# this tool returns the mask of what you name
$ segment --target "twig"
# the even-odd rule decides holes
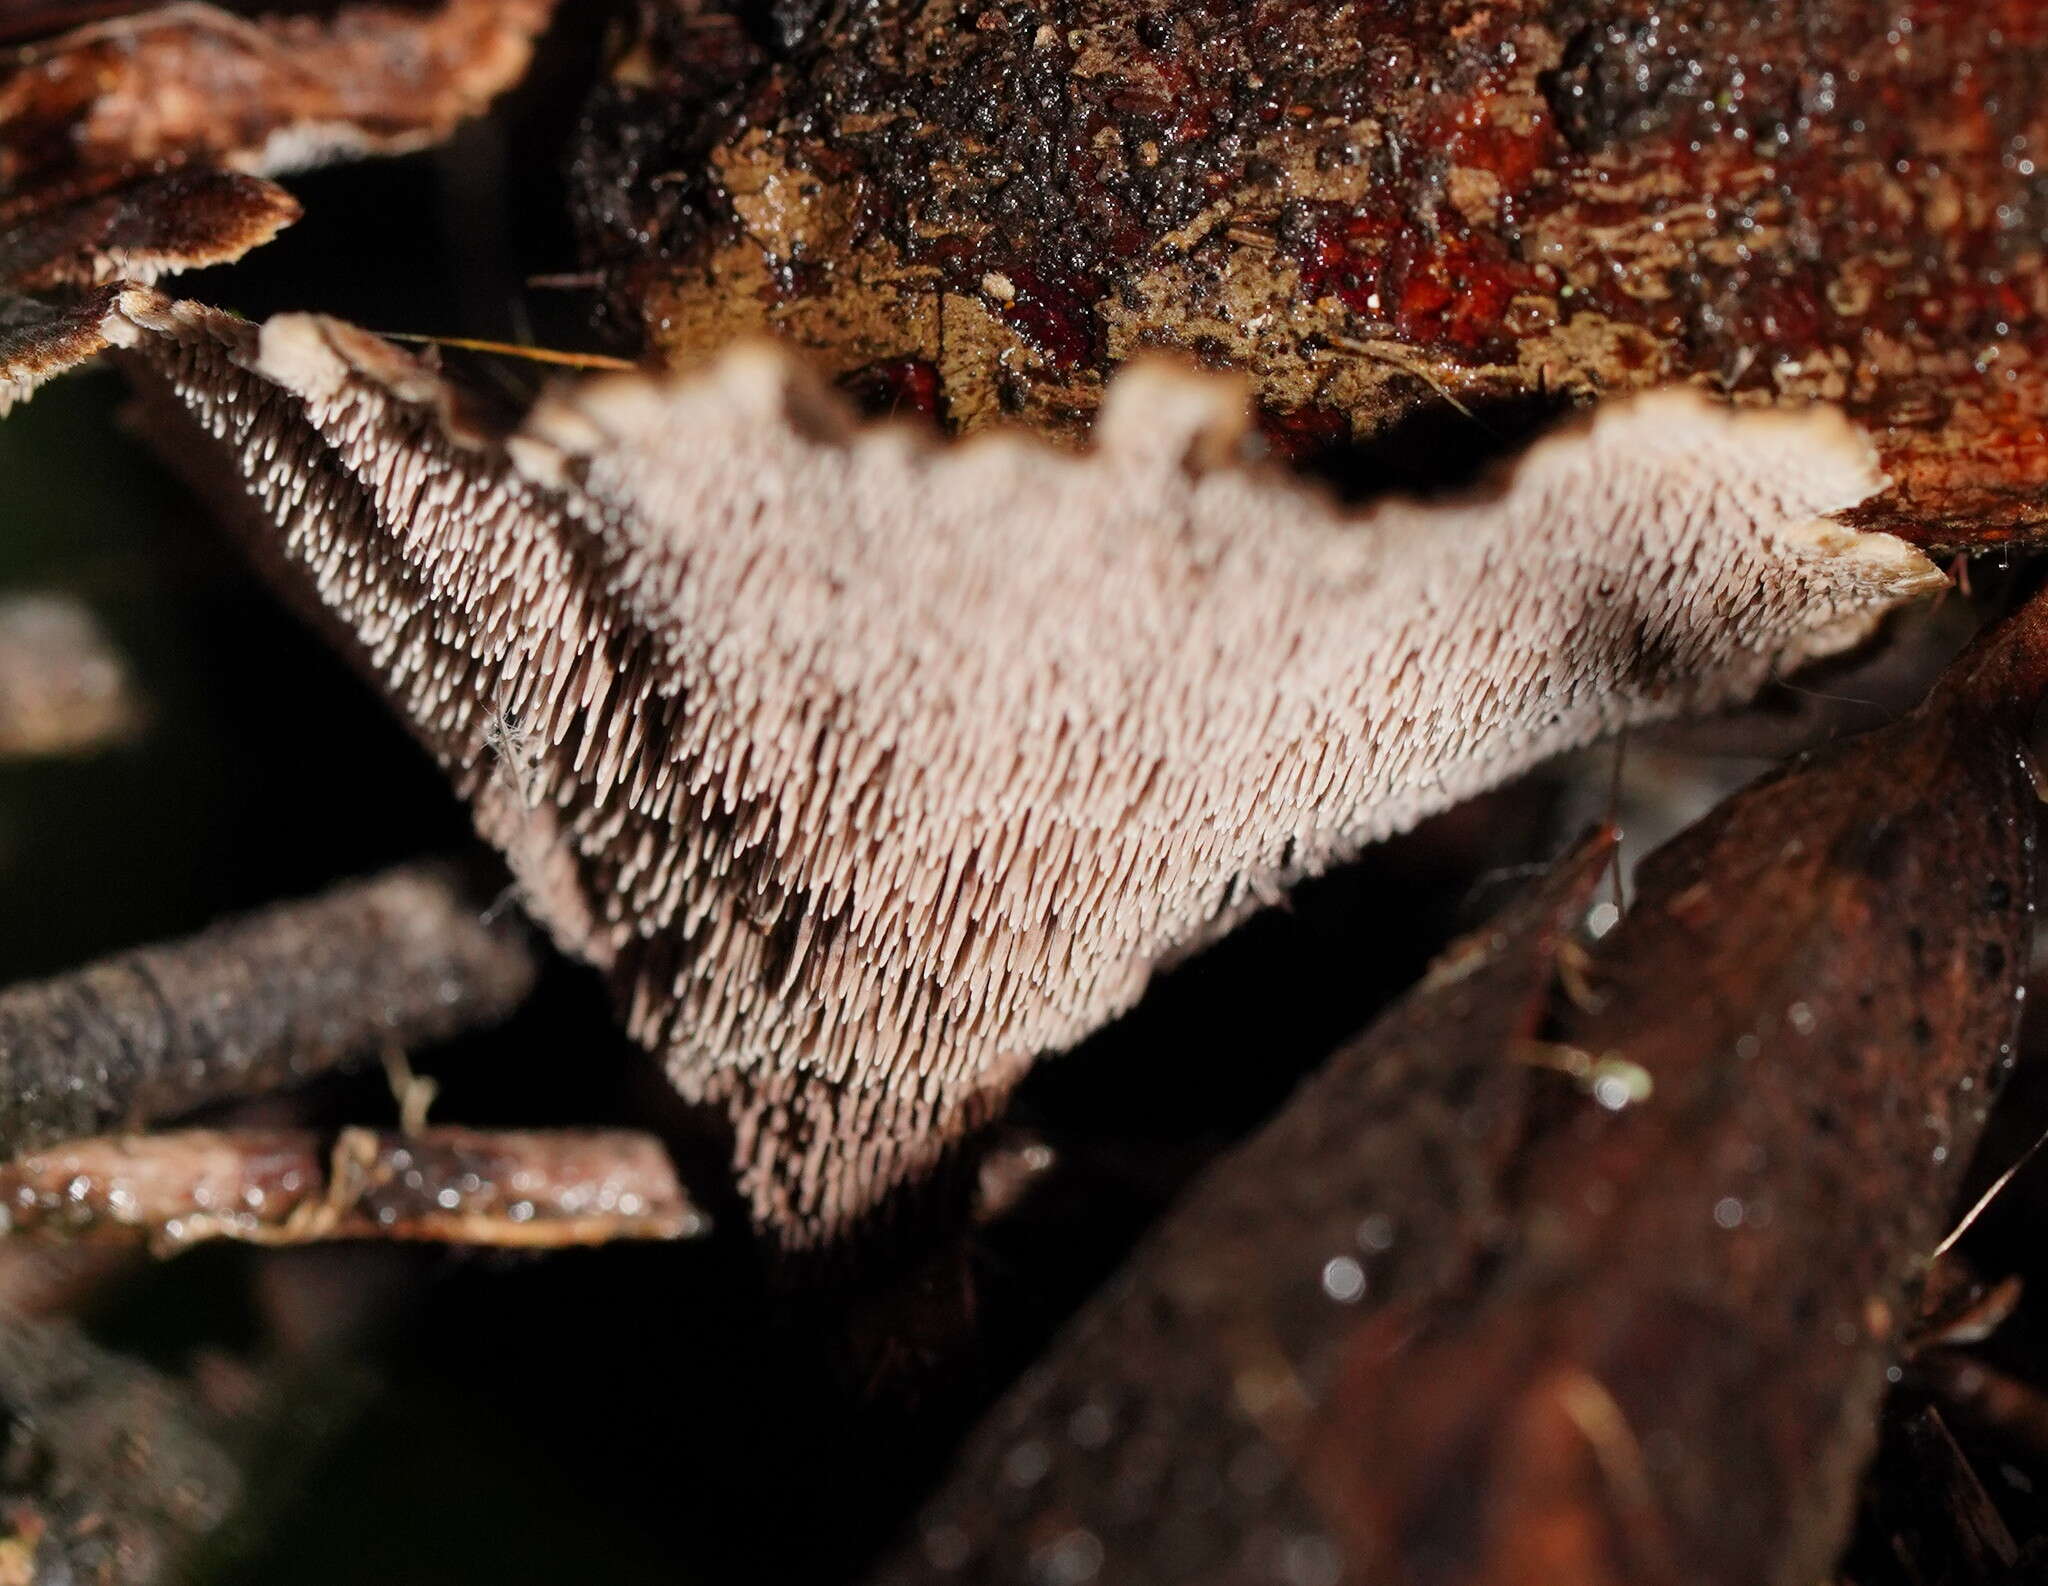
[[[641,367],[629,360],[603,354],[571,352],[492,340],[465,337],[384,331],[377,333],[389,340],[432,345],[571,367],[613,371],[633,371]]]
[[[1930,1252],[1930,1262],[1940,1259],[1953,1247],[2018,1174],[2048,1142],[2048,1131],[2044,1131],[1990,1185],[1949,1232]]]
[[[181,942],[132,951],[54,979],[0,992],[0,1151],[13,1153],[176,1115],[201,1103],[273,1089],[344,1063],[434,1042],[501,1018],[526,995],[534,972],[533,958],[516,929],[488,927],[478,918],[482,905],[446,866],[414,866],[231,921]]]
[[[220,1237],[264,1245],[292,1245],[343,1239],[430,1241],[494,1247],[548,1248],[632,1239],[676,1240],[702,1232],[708,1224],[687,1198],[662,1147],[651,1136],[623,1131],[490,1132],[440,1126],[413,1134],[348,1128],[332,1139],[312,1131],[186,1131],[86,1140],[25,1156],[0,1168],[0,1213],[15,1232],[75,1238],[145,1235],[162,1251]]]

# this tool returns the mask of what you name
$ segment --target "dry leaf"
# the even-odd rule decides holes
[[[1480,448],[1489,426],[1542,403],[1685,379],[1743,402],[1839,401],[1872,431],[1894,484],[1859,519],[1926,544],[1971,544],[2048,525],[2048,179],[2048,13],[2033,5],[1831,0],[1761,9],[1743,0],[1642,0],[1591,8],[1572,0],[1357,6],[1260,3],[1210,9],[1108,0],[1066,10],[911,0],[822,9],[823,21],[785,50],[758,44],[750,18],[701,0],[647,0],[587,118],[576,166],[582,229],[624,317],[677,366],[695,366],[744,328],[781,334],[887,406],[918,405],[970,428],[1011,416],[1067,433],[1086,425],[1111,369],[1148,346],[1170,345],[1251,376],[1275,442],[1291,450],[1355,437],[1398,477],[1414,447]]]
[[[296,316],[258,327],[136,291],[111,308],[104,329],[183,401],[263,510],[267,555],[288,562],[447,769],[561,945],[611,972],[635,1036],[665,1057],[677,1087],[734,1114],[742,1175],[760,1219],[797,1244],[841,1233],[987,1113],[1033,1056],[1071,1044],[1135,1001],[1152,969],[1303,876],[1564,748],[1622,724],[1739,699],[1777,668],[1848,643],[1885,608],[1936,581],[1914,551],[1831,523],[1877,484],[1861,443],[1832,415],[1734,417],[1680,395],[1617,409],[1541,446],[1472,499],[1346,514],[1280,476],[1229,464],[1243,420],[1226,389],[1171,372],[1134,373],[1085,459],[1009,437],[944,449],[904,429],[863,430],[792,364],[757,351],[681,384],[622,376],[562,390],[509,436],[478,428],[433,369],[350,326]]]

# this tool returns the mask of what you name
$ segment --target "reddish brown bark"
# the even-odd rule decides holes
[[[968,428],[1009,416],[1061,431],[1086,424],[1111,366],[1153,344],[1247,372],[1283,452],[1367,442],[1372,479],[1430,476],[1557,398],[1686,379],[1739,401],[1838,401],[1874,432],[1897,484],[1862,519],[1931,544],[1971,544],[2048,527],[2048,162],[2048,16],[2035,4],[1827,0],[1801,5],[1493,0],[1410,6],[1379,0],[1264,0],[1167,7],[1131,0],[1004,6],[882,0],[837,9],[786,52],[764,45],[737,17],[691,0],[647,0],[643,34],[622,50],[588,119],[578,170],[584,230],[624,313],[670,361],[694,363],[741,329],[770,330],[807,347],[884,408],[922,410]]]

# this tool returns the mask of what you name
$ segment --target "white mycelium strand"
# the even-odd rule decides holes
[[[635,1036],[664,1056],[679,1087],[734,1110],[747,1185],[762,1218],[796,1241],[851,1223],[1040,1053],[1069,1046],[1135,1000],[1153,967],[1243,907],[1546,757],[1623,725],[1742,698],[1772,672],[1857,638],[1885,608],[1939,581],[1917,552],[1828,521],[1881,485],[1865,446],[1838,415],[1737,414],[1676,393],[1613,407],[1538,445],[1490,488],[1444,503],[1389,502],[1352,514],[1273,472],[1232,465],[1242,407],[1228,387],[1165,369],[1133,369],[1117,383],[1090,455],[1065,455],[1015,436],[944,446],[902,427],[861,427],[784,356],[746,350],[694,381],[617,376],[557,392],[509,438],[465,430],[438,375],[371,336],[331,321],[287,316],[261,328],[131,292],[121,332],[234,457],[289,562],[347,628],[400,709],[449,769],[560,943],[614,975]],[[514,797],[492,756],[508,718],[532,748],[531,772]]]

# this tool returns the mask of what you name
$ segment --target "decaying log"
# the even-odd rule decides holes
[[[1059,433],[1086,426],[1111,369],[1147,346],[1172,345],[1254,379],[1272,441],[1293,452],[1344,439],[1368,444],[1374,477],[1402,478],[1419,451],[1425,470],[1554,401],[1684,379],[1742,402],[1839,401],[1874,433],[1893,485],[1859,521],[1950,547],[2048,527],[2048,13],[2037,5],[1865,0],[1758,6],[1746,0],[1462,0],[1426,5],[1280,0],[1195,5],[1103,0],[1053,5],[914,0],[772,6],[795,22],[782,42],[762,39],[757,6],[646,0],[587,116],[576,168],[580,221],[624,315],[676,366],[695,366],[745,328],[786,336],[881,406],[919,408],[965,428],[1015,417]]]
[[[2021,738],[2048,682],[2048,595],[1968,652],[1924,705],[1894,726],[1826,750],[1736,796],[1640,867],[1638,901],[1616,930],[1574,960],[1540,1025],[1527,978],[1584,875],[1584,858],[1450,960],[1207,1180],[978,1435],[889,1580],[1340,1581],[1439,1583],[1802,1583],[1820,1579],[1840,1545],[1909,1296],[2012,1050],[2030,926],[2037,792]]]
[[[295,1082],[343,1062],[411,1049],[502,1018],[527,994],[535,964],[517,929],[483,922],[481,901],[448,867],[412,866],[215,926],[185,941],[130,951],[51,980],[0,991],[0,1150],[10,1154],[173,1116],[206,1102],[247,1095]]]
[[[693,381],[618,377],[560,391],[507,436],[464,417],[461,395],[431,367],[337,321],[285,316],[262,328],[137,290],[106,321],[192,454],[216,444],[264,519],[265,554],[326,610],[456,782],[560,944],[611,973],[635,1036],[664,1056],[677,1087],[732,1114],[744,1187],[762,1224],[795,1245],[837,1238],[902,1184],[928,1178],[1037,1054],[1068,1045],[1135,1001],[1158,960],[1197,944],[1292,881],[1555,752],[1623,724],[1744,697],[1774,671],[1860,636],[1880,611],[1936,582],[1917,552],[1832,521],[1876,486],[1862,444],[1831,415],[1732,415],[1681,393],[1617,408],[1550,439],[1473,497],[1347,513],[1277,472],[1237,466],[1244,410],[1230,387],[1169,370],[1133,371],[1091,453],[1074,457],[1019,439],[943,447],[895,429],[864,429],[789,360],[756,352]]]
[[[117,740],[134,727],[138,715],[126,666],[87,608],[70,598],[54,594],[22,594],[0,597],[0,759],[85,753]]]
[[[437,1127],[399,1134],[350,1127],[331,1140],[307,1130],[174,1131],[76,1141],[0,1163],[0,1221],[9,1232],[71,1238],[146,1236],[162,1252],[218,1237],[275,1246],[345,1239],[414,1240],[527,1249],[590,1245],[625,1239],[677,1239],[699,1234],[707,1225],[683,1191],[664,1148],[653,1137],[623,1130],[516,1132]]]

